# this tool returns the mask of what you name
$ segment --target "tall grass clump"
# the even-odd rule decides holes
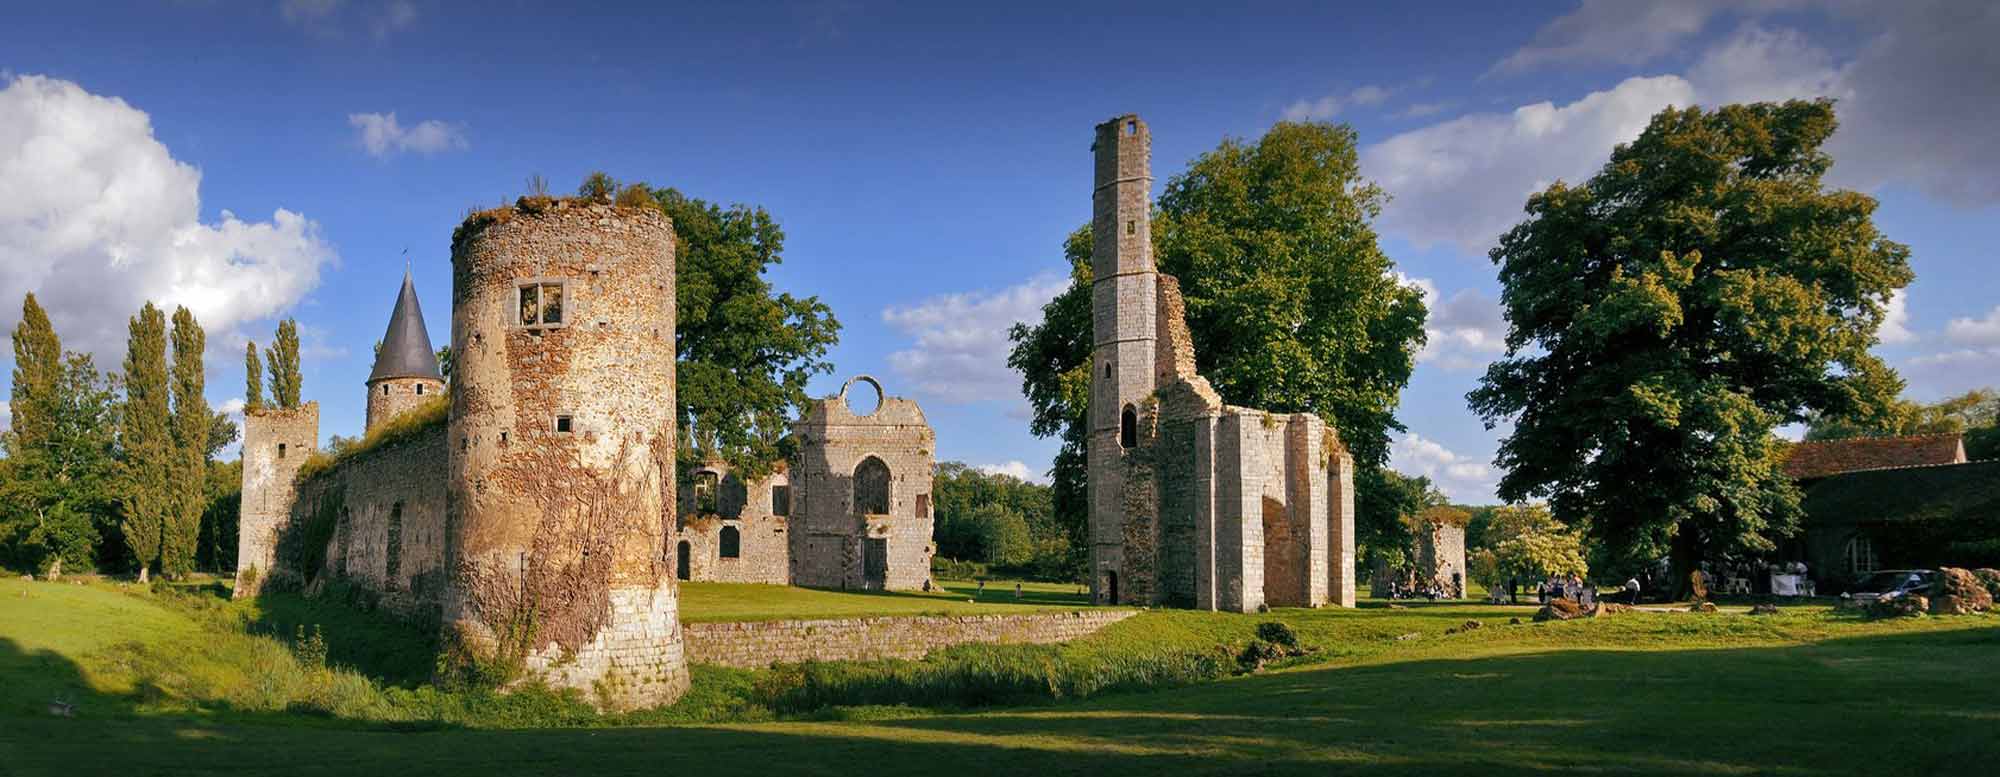
[[[939,651],[917,661],[815,662],[774,667],[756,678],[753,698],[780,714],[802,714],[835,707],[866,706],[900,706],[963,708],[1042,703],[1088,698],[1106,693],[1177,687],[1221,678],[1233,672],[1236,663],[1226,648],[1170,646],[1148,651],[1126,652],[1069,650],[1056,645],[963,645]]]

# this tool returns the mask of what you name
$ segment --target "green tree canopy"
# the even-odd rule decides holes
[[[12,341],[15,357],[9,406],[11,426],[9,433],[11,444],[25,449],[38,446],[52,432],[57,404],[55,393],[63,366],[61,345],[49,319],[32,293],[24,297],[22,318],[14,330]]]
[[[1858,417],[1840,417],[1817,413],[1810,419],[1805,440],[1824,440],[1857,437],[1901,436],[1965,432],[1995,426],[2000,419],[2000,393],[1991,388],[1981,388],[1928,404],[1901,398],[1895,399],[1865,415]]]
[[[149,302],[129,323],[128,354],[123,368],[126,399],[121,412],[120,445],[124,454],[121,470],[122,534],[137,563],[142,582],[151,568],[160,562],[177,500],[171,482],[175,468],[175,447],[170,422],[170,392],[166,354],[166,327],[163,313]]]
[[[207,507],[206,481],[208,456],[216,418],[205,397],[205,333],[189,310],[181,305],[173,313],[171,337],[173,357],[171,372],[173,463],[171,472],[172,506],[163,536],[162,553],[163,572],[175,578],[194,570],[202,515]]]
[[[245,355],[246,384],[245,411],[260,410],[264,407],[262,366],[258,356],[255,341],[247,341]]]
[[[287,318],[278,323],[273,345],[266,349],[265,354],[267,364],[271,402],[281,409],[294,409],[300,406],[302,383],[299,364],[300,353],[296,319]]]
[[[1370,224],[1387,198],[1380,188],[1360,177],[1353,130],[1341,124],[1280,122],[1254,143],[1229,138],[1168,181],[1158,205],[1153,233],[1158,269],[1179,279],[1200,370],[1227,401],[1277,412],[1313,412],[1332,423],[1366,473],[1386,462],[1389,433],[1403,428],[1393,415],[1423,343],[1425,310],[1419,291],[1399,281]],[[1033,409],[1032,432],[1063,439],[1053,472],[1056,508],[1081,546],[1086,519],[1084,414],[1088,398],[1091,337],[1091,241],[1088,226],[1070,235],[1063,248],[1071,267],[1071,286],[1044,307],[1042,321],[1013,328],[1010,365],[1023,374],[1023,389]]]
[[[1486,536],[1488,544],[1475,550],[1468,563],[1473,578],[1490,589],[1507,587],[1509,580],[1515,578],[1538,581],[1553,576],[1576,575],[1580,577],[1588,573],[1581,533],[1559,523],[1545,506],[1537,504],[1501,506],[1493,510]]]
[[[0,460],[0,565],[31,569],[39,573],[88,570],[94,566],[102,531],[112,517],[110,477],[113,465],[114,386],[99,373],[88,355],[60,353],[60,342],[44,313],[30,295],[25,303],[23,320],[13,333],[16,364],[11,405],[15,427],[2,437],[7,456]]]
[[[715,457],[726,461],[740,476],[754,480],[787,453],[783,446],[793,414],[807,403],[806,382],[814,375],[832,371],[825,354],[838,340],[839,324],[829,307],[816,298],[775,292],[764,274],[782,260],[784,235],[774,218],[764,208],[739,205],[725,207],[686,196],[672,188],[653,190],[636,185],[627,189],[648,192],[672,221],[676,237],[676,343],[678,359],[676,398],[684,465]]]
[[[1492,364],[1469,400],[1489,425],[1513,425],[1498,451],[1501,496],[1511,502],[1541,497],[1569,525],[1589,525],[1610,547],[1652,556],[1669,547],[1680,571],[1709,554],[1771,547],[1766,535],[1790,532],[1798,515],[1798,491],[1780,472],[1773,427],[1822,413],[1848,417],[1882,405],[1899,389],[1899,379],[1870,352],[1889,296],[1911,281],[1907,247],[1884,238],[1871,221],[1876,201],[1855,192],[1825,190],[1820,180],[1832,161],[1820,148],[1836,126],[1831,102],[1796,102],[1662,110],[1635,142],[1617,147],[1605,167],[1580,187],[1559,182],[1527,199],[1527,219],[1504,235],[1490,256],[1499,266],[1509,334],[1507,358]]]

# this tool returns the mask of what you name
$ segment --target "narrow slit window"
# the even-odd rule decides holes
[[[423,384],[417,384],[415,388],[415,393],[420,396],[424,394],[424,388]]]
[[[1126,226],[1126,235],[1136,235],[1136,220],[1128,220]]]
[[[277,459],[283,459],[286,457],[287,445],[281,442],[277,447]]]
[[[789,516],[790,501],[790,491],[789,486],[784,485],[772,486],[772,514],[778,516]]]

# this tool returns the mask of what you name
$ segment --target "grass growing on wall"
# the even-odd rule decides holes
[[[368,452],[412,439],[447,423],[449,418],[450,394],[442,394],[399,415],[367,432],[359,442],[340,451],[317,451],[301,465],[298,476],[302,480],[315,477]]]

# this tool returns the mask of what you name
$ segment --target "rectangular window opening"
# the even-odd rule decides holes
[[[524,327],[554,327],[564,324],[565,304],[565,284],[561,282],[535,282],[522,284],[519,288],[519,324]]]
[[[1126,227],[1126,235],[1136,235],[1136,220],[1128,220]]]
[[[277,458],[284,459],[286,456],[287,445],[281,442],[277,447]]]
[[[555,431],[558,433],[572,433],[572,417],[568,415],[558,415],[555,419]]]
[[[778,516],[789,516],[790,492],[788,485],[778,485],[772,487],[772,514]]]

